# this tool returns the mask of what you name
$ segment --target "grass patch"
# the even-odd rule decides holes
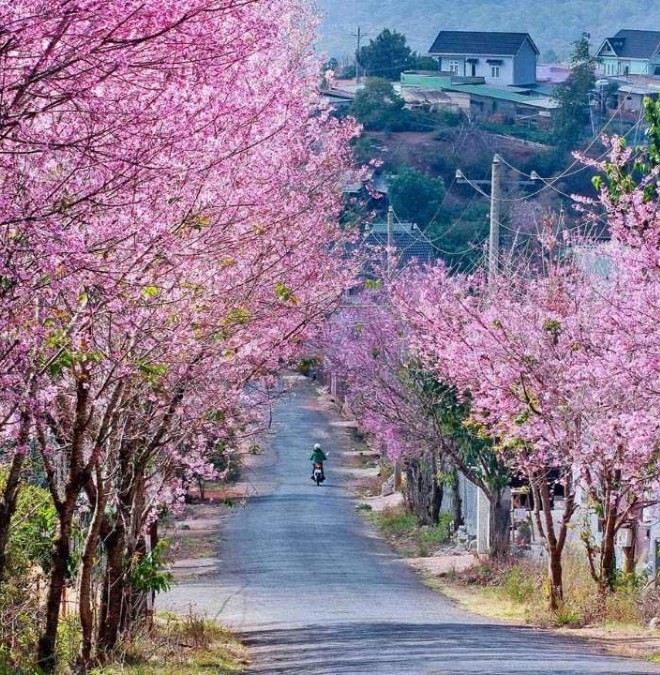
[[[191,675],[202,675],[207,674],[226,675],[244,672],[248,662],[245,648],[238,642],[228,630],[211,621],[192,615],[184,617],[165,615],[158,618],[152,630],[140,633],[124,644],[117,654],[116,662],[92,671],[92,675],[177,675],[184,673]]]
[[[438,547],[449,539],[449,526],[452,518],[446,514],[441,514],[439,523],[434,526],[418,526],[416,516],[406,513],[401,507],[393,509],[388,509],[384,511],[368,513],[368,518],[378,529],[384,537],[388,539],[401,554],[407,557],[426,557],[432,555]]]
[[[551,612],[547,605],[547,591],[548,587],[546,567],[541,561],[525,559],[497,563],[485,560],[442,581],[443,591],[454,597],[469,610],[484,614],[484,607],[488,607],[487,616],[505,618],[514,618],[528,624],[545,627],[565,627],[576,628],[589,625],[621,631],[644,627],[652,614],[658,610],[658,592],[643,591],[640,585],[623,578],[615,590],[604,598],[599,593],[596,585],[590,576],[584,556],[574,550],[564,555],[564,601],[556,612]]]
[[[450,582],[446,576],[441,579],[432,577],[424,580],[428,586],[439,591],[453,600],[461,607],[470,612],[487,617],[507,621],[518,624],[527,624],[527,614],[524,607],[502,595],[496,588],[478,588],[466,586]]]
[[[133,635],[124,639],[118,646],[108,662],[89,671],[90,675],[232,675],[244,672],[248,663],[246,650],[230,631],[212,621],[191,614],[185,617],[164,613],[157,616],[152,627],[140,629]],[[57,651],[58,664],[55,675],[70,675],[78,670],[75,665],[80,644],[80,628],[77,615],[71,615],[59,623]],[[34,664],[35,644],[30,651],[30,657],[17,661],[8,657],[0,648],[0,675],[38,675],[42,672]]]

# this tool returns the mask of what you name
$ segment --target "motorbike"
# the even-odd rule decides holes
[[[317,485],[319,487],[325,479],[323,472],[323,467],[322,463],[314,463],[313,470],[313,477]]]

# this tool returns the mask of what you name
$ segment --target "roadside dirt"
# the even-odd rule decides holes
[[[222,562],[222,549],[221,536],[224,522],[230,517],[235,509],[243,508],[251,495],[258,494],[261,487],[250,480],[250,469],[259,462],[265,463],[274,461],[267,445],[260,454],[254,455],[246,452],[237,458],[241,468],[240,479],[230,483],[215,483],[207,484],[204,489],[204,499],[201,499],[199,493],[194,494],[191,503],[186,504],[184,510],[170,521],[160,534],[170,541],[168,556],[171,565],[170,570],[176,582],[218,573]]]

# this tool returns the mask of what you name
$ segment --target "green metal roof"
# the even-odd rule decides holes
[[[548,110],[556,109],[558,105],[555,99],[542,93],[537,94],[534,88],[526,87],[505,88],[483,84],[453,84],[451,76],[435,75],[429,75],[418,73],[405,73],[401,74],[401,85],[405,87],[417,87],[427,89],[440,89],[445,91],[462,93],[516,103],[530,107]],[[523,94],[522,91],[531,91],[531,94]]]
[[[506,89],[487,85],[469,85],[452,85],[446,88],[450,91],[453,91],[500,100],[518,103],[522,105],[544,109],[554,109],[558,107],[558,103],[553,99],[549,97],[539,96],[529,96],[514,92],[508,91]]]

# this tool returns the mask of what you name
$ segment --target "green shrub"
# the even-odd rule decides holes
[[[450,514],[440,514],[439,522],[437,525],[420,528],[416,537],[421,544],[432,545],[439,545],[449,540],[450,534],[450,528],[452,521]]]
[[[56,513],[49,491],[34,485],[26,484],[21,486],[16,509],[10,530],[6,576],[5,582],[0,587],[0,672],[27,673],[25,664],[30,664],[43,620],[40,591],[44,587],[45,577],[51,566],[51,549],[56,527]],[[0,470],[0,491],[4,488],[7,473]],[[8,669],[3,672],[4,663]]]
[[[532,599],[538,594],[538,579],[531,573],[529,569],[525,569],[521,566],[514,566],[504,573],[504,580],[503,587],[506,594],[511,600],[519,603],[523,603]]]
[[[385,535],[390,536],[395,536],[408,533],[415,529],[417,522],[415,515],[408,514],[400,510],[391,510],[386,510],[377,515],[378,525]]]
[[[580,612],[573,607],[570,603],[562,603],[555,612],[554,617],[556,626],[577,627],[584,625],[584,620]]]
[[[437,547],[449,539],[451,518],[448,514],[441,514],[439,524],[432,526],[418,526],[417,516],[407,513],[403,509],[398,508],[370,514],[370,519],[378,528],[384,536],[393,541],[398,550],[406,556],[424,557],[432,554]]]

